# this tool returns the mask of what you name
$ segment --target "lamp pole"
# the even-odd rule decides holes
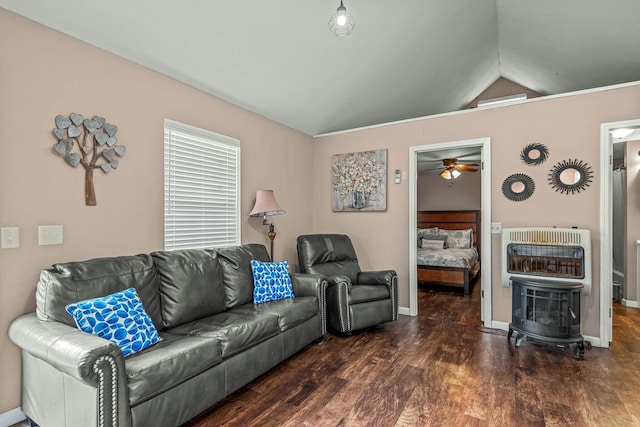
[[[268,237],[270,240],[270,256],[272,263],[274,259],[273,256],[273,250],[274,240],[276,236],[273,223],[269,223],[269,228]]]

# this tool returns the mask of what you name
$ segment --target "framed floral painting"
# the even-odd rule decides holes
[[[333,193],[332,208],[334,212],[363,211],[386,211],[387,169],[387,149],[332,155],[332,183]]]

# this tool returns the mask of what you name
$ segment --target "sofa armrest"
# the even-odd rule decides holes
[[[293,273],[291,277],[294,294],[296,296],[316,296],[318,300],[323,336],[326,332],[326,311],[327,307],[326,300],[326,295],[327,281],[325,276],[314,274]]]
[[[42,321],[37,318],[35,313],[28,313],[17,318],[9,326],[9,338],[25,352],[67,375],[96,389],[99,407],[99,417],[103,417],[104,425],[116,425],[131,426],[127,381],[124,358],[118,346],[104,339],[56,321]],[[22,386],[30,387],[29,383]],[[33,387],[44,386],[39,384]]]
[[[370,271],[360,272],[358,275],[358,284],[365,285],[386,285],[389,290],[392,302],[393,320],[398,320],[398,300],[397,277],[396,271],[392,270],[382,270],[380,271]]]

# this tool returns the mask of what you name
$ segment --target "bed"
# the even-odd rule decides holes
[[[458,210],[454,211],[417,211],[418,240],[417,259],[417,280],[419,285],[436,285],[459,288],[463,289],[465,295],[469,294],[471,281],[480,273],[480,210]],[[446,242],[448,239],[452,247],[439,248],[437,241]],[[470,247],[462,247],[467,240]],[[450,246],[443,242],[442,246]],[[421,247],[424,241],[425,248]]]

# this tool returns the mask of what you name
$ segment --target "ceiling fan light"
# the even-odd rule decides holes
[[[340,6],[337,9],[336,13],[331,18],[328,24],[330,31],[335,35],[340,37],[345,36],[351,33],[355,26],[355,21],[351,15],[347,11],[343,4],[343,1],[341,0]]]
[[[452,180],[458,178],[461,174],[461,172],[455,169],[444,169],[440,174],[441,177],[448,180]]]

